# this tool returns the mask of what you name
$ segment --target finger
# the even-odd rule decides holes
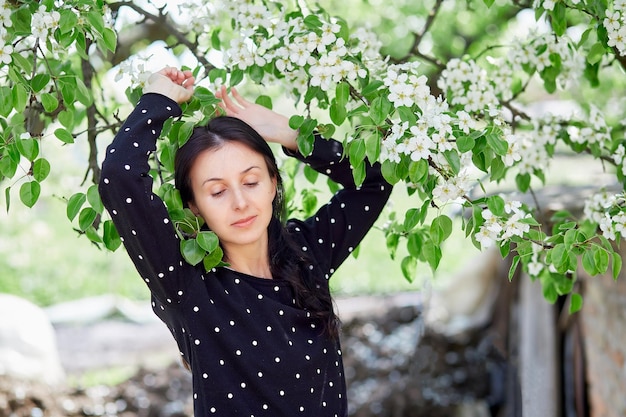
[[[237,113],[238,107],[230,98],[227,92],[226,91],[226,87],[222,85],[220,95],[225,109],[233,113]]]
[[[242,107],[246,107],[251,104],[241,96],[236,89],[235,87],[231,88],[231,93],[233,97]]]
[[[234,114],[231,110],[229,110],[223,102],[220,102],[216,105],[218,105],[219,109],[221,109],[220,113],[224,115],[231,116],[235,115]]]
[[[193,90],[195,82],[195,78],[193,77],[190,78],[185,80],[182,85],[185,89],[189,90]]]

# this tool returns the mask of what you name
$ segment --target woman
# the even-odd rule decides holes
[[[206,128],[198,128],[176,155],[176,183],[184,202],[218,235],[228,267],[218,267],[209,272],[185,262],[180,253],[179,240],[162,201],[153,193],[148,161],[166,119],[181,115],[179,104],[192,98],[194,79],[190,72],[166,68],[152,75],[142,98],[109,147],[102,167],[101,196],[137,269],[151,291],[153,310],[168,326],[193,377],[195,417],[219,416],[326,417],[347,415],[346,390],[336,320],[327,280],[367,233],[387,201],[392,187],[384,181],[378,166],[369,167],[364,183],[357,188],[340,143],[316,137],[313,154],[305,158],[297,152],[297,132],[289,128],[287,118],[256,104],[249,103],[232,90],[236,103],[227,96],[224,88],[218,93],[225,115],[211,120]],[[287,154],[297,158],[344,186],[313,218],[281,222],[282,183],[272,152],[265,141],[279,143]]]

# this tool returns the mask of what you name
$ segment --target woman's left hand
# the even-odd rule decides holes
[[[223,86],[214,94],[223,101],[219,105],[226,115],[238,118],[248,124],[258,132],[266,141],[277,143],[291,150],[296,150],[297,146],[296,139],[299,132],[289,127],[289,121],[287,117],[258,104],[250,102],[241,97],[235,88],[231,88],[231,94],[234,100],[234,102],[229,96],[225,86]]]

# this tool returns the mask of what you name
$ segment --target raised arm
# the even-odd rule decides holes
[[[150,175],[149,155],[156,150],[156,142],[167,119],[181,115],[181,110],[178,104],[189,99],[193,93],[194,80],[190,73],[170,68],[166,68],[151,76],[141,99],[106,150],[99,187],[101,197],[124,243],[125,248],[141,276],[147,283],[152,293],[163,303],[174,303],[185,295],[180,293],[184,284],[184,269],[192,267],[183,262],[179,247],[179,241],[164,204],[152,191],[153,181]]]
[[[298,135],[297,131],[289,127],[289,121],[287,117],[258,104],[249,102],[240,95],[235,88],[231,88],[231,92],[233,99],[231,99],[227,93],[226,87],[222,86],[216,93],[216,97],[223,99],[220,105],[226,115],[239,118],[247,123],[259,133],[267,142],[271,142],[279,144],[285,148],[295,151],[297,147],[296,139]]]
[[[332,139],[328,141],[317,134],[311,156],[305,157],[296,152],[289,153],[343,186],[330,200],[317,211],[315,215],[304,221],[290,220],[289,227],[297,235],[301,235],[307,240],[307,250],[313,252],[325,277],[328,279],[358,245],[372,227],[382,211],[392,191],[392,186],[383,178],[379,163],[370,164],[366,161],[366,178],[360,186],[356,186],[348,158],[343,155],[343,147],[341,143]]]

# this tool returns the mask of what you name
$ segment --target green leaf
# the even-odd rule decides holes
[[[304,165],[303,173],[305,177],[311,184],[315,184],[316,181],[319,176],[319,172],[315,170],[308,165]]]
[[[22,139],[16,141],[16,145],[19,152],[23,156],[30,161],[32,161],[38,156],[39,152],[39,145],[38,141],[32,138]]]
[[[428,263],[433,271],[436,271],[441,260],[442,256],[441,247],[433,242],[433,241],[429,239],[424,242],[422,249],[422,253]]]
[[[318,200],[316,194],[312,191],[307,189],[303,189],[301,193],[302,197],[302,207],[305,217],[309,217],[313,215],[317,207]]]
[[[402,258],[401,264],[401,268],[403,275],[408,282],[411,283],[414,281],[417,269],[417,261],[414,257],[409,256]]]
[[[363,139],[356,139],[349,143],[349,150],[348,148],[350,162],[352,166],[356,166],[358,164],[363,163],[366,153],[366,148],[365,143]]]
[[[310,14],[304,18],[304,23],[306,27],[314,31],[317,29],[321,28],[323,24],[319,17],[314,14]]]
[[[94,226],[89,226],[84,232],[87,237],[91,242],[98,243],[102,243],[102,239],[96,230]]]
[[[296,140],[299,152],[304,156],[309,156],[312,152],[315,138],[311,132],[307,135],[303,135],[301,131]]]
[[[421,218],[420,213],[420,209],[415,208],[411,208],[406,211],[404,220],[403,225],[403,229],[405,232],[409,232],[420,222]]]
[[[196,236],[196,240],[200,248],[208,252],[214,251],[219,245],[219,240],[217,236],[214,232],[208,231],[202,231]]]
[[[381,144],[380,136],[378,131],[375,131],[368,135],[364,137],[366,154],[367,158],[372,164],[378,160],[380,154]]]
[[[456,175],[459,173],[461,164],[459,155],[456,151],[452,150],[449,151],[445,151],[444,150],[443,155],[452,170],[453,174]]]
[[[492,6],[495,1],[496,0],[483,0],[484,3],[488,8]]]
[[[615,281],[618,278],[622,268],[622,259],[619,253],[615,252],[614,252],[612,256],[612,276]]]
[[[6,208],[7,212],[9,211],[11,199],[10,192],[11,187],[9,185],[5,190],[5,194]]]
[[[530,174],[526,173],[522,174],[518,174],[515,179],[517,187],[520,191],[524,193],[528,191],[530,187],[530,185],[531,179]]]
[[[422,234],[418,232],[414,232],[409,234],[407,241],[407,249],[410,255],[415,258],[418,259],[422,258],[422,249],[423,243]]]
[[[102,13],[97,10],[92,9],[87,13],[85,15],[92,29],[96,31],[98,34],[102,34],[105,28],[104,21]]]
[[[389,100],[386,97],[380,96],[375,98],[372,102],[370,110],[370,116],[375,124],[378,125],[382,124],[387,118],[393,106]]]
[[[272,98],[266,95],[259,95],[255,101],[255,103],[260,105],[271,110],[273,108],[272,103]]]
[[[591,250],[588,250],[583,253],[582,259],[582,265],[585,272],[591,276],[594,276],[598,274],[598,270],[595,264],[593,253]]]
[[[546,300],[551,304],[554,304],[557,300],[559,295],[556,289],[552,283],[543,286],[543,295]]]
[[[182,124],[178,132],[177,139],[178,146],[182,147],[189,139],[191,136],[193,132],[193,130],[195,126],[194,122],[188,121]]]
[[[521,259],[519,255],[515,255],[513,258],[510,268],[509,267],[508,278],[509,282],[511,282],[514,276],[518,266]]]
[[[60,14],[59,25],[59,29],[62,34],[68,33],[75,29],[78,23],[78,18],[76,14],[70,9],[61,9],[58,10]]]
[[[60,140],[65,143],[74,143],[74,138],[72,134],[67,130],[62,128],[59,128],[54,131],[55,136]]]
[[[36,181],[30,181],[22,184],[20,188],[20,199],[25,206],[32,208],[37,201],[40,195],[41,189],[40,184]]]
[[[194,266],[198,264],[202,261],[206,254],[205,250],[201,248],[197,241],[194,239],[181,240],[180,247],[181,253],[186,261],[190,264]]]
[[[32,16],[31,11],[26,7],[22,7],[10,13],[10,19],[12,24],[12,28],[11,32],[15,35],[23,35],[30,36],[32,32],[31,24],[31,20]]]
[[[206,255],[203,259],[203,265],[205,270],[208,271],[217,266],[222,264],[223,254],[222,248],[218,246],[214,251]]]
[[[506,214],[504,209],[505,205],[505,202],[503,198],[497,195],[487,197],[487,206],[492,213],[497,216],[503,216]]]
[[[45,93],[41,95],[41,101],[45,111],[48,112],[52,112],[58,107],[59,103],[55,95],[54,95],[50,93]]]
[[[572,293],[570,299],[569,314],[573,314],[579,311],[582,307],[583,303],[583,296],[577,293]]]
[[[333,138],[336,130],[335,124],[328,124],[322,124],[318,125],[318,131],[321,136],[326,139],[330,139]]]
[[[358,186],[362,185],[366,175],[366,169],[365,162],[366,161],[362,160],[361,161],[352,167],[353,168],[353,172],[352,172],[354,180],[356,186]]]
[[[459,152],[463,153],[471,151],[474,147],[476,142],[475,139],[470,136],[459,136],[456,141]]]
[[[26,58],[19,53],[15,53],[11,54],[12,63],[16,65],[21,69],[23,73],[27,74],[32,73],[33,67],[33,61]]]
[[[329,113],[332,122],[338,126],[340,126],[345,120],[347,116],[347,110],[344,104],[340,104],[334,99],[333,99],[330,106]]]
[[[496,154],[501,156],[505,156],[508,151],[508,142],[497,135],[498,134],[487,134],[486,137],[487,143]]]
[[[604,250],[600,248],[596,248],[598,249],[594,251],[594,261],[599,273],[603,273],[607,271],[609,263],[609,257],[608,253]]]
[[[434,219],[431,224],[430,231],[431,238],[435,245],[439,245],[451,235],[453,222],[448,216],[444,215],[440,215]]]
[[[107,49],[112,52],[115,52],[117,44],[117,37],[116,33],[112,30],[108,28],[105,28],[102,33],[102,38]]]
[[[243,70],[237,69],[235,69],[230,72],[230,77],[229,84],[232,88],[232,86],[236,86],[242,82],[245,74]]]
[[[77,98],[82,105],[88,106],[92,104],[93,100],[91,91],[89,90],[81,79],[77,77],[76,79],[75,77]]]
[[[380,87],[384,85],[383,81],[379,80],[374,80],[366,86],[361,90],[361,94],[366,97],[370,95],[375,93]]]
[[[50,172],[50,164],[47,159],[43,158],[39,158],[34,161],[32,165],[32,173],[33,177],[37,182],[41,182],[47,178]]]
[[[24,85],[20,84],[13,85],[12,93],[12,97],[13,101],[12,106],[16,111],[22,111],[25,107],[29,97],[27,90]]]
[[[559,1],[555,3],[553,11],[551,13],[552,20],[551,21],[553,30],[557,36],[562,36],[565,32],[567,28],[566,10],[566,6],[564,2]]]
[[[345,108],[350,98],[350,85],[346,82],[342,82],[337,85],[335,92],[335,98],[337,105]]]
[[[103,241],[106,248],[111,251],[114,251],[121,246],[121,240],[116,228],[111,220],[106,220],[103,225]]]
[[[69,220],[73,221],[76,216],[79,212],[86,200],[86,194],[78,192],[71,196],[67,203],[66,214]]]
[[[94,184],[89,187],[87,194],[87,200],[92,208],[98,213],[103,213],[104,207],[101,201],[100,195],[98,189],[98,185]]]
[[[428,170],[429,168],[428,161],[423,159],[418,160],[420,161],[411,161],[409,165],[409,178],[412,183],[418,184],[424,181],[428,176]]]
[[[12,112],[14,107],[13,105],[12,90],[7,86],[0,86],[0,116],[6,117]]]
[[[32,90],[36,93],[40,91],[47,86],[47,85],[50,81],[50,75],[45,73],[43,74],[36,74],[32,80],[31,82],[31,86]]]
[[[64,110],[65,111],[61,111],[58,115],[58,119],[59,121],[65,128],[70,129],[73,127],[74,121],[74,113],[70,111]]]
[[[592,65],[600,62],[607,51],[605,47],[601,42],[597,42],[591,47],[587,56],[587,62]]]
[[[88,227],[92,226],[98,214],[93,208],[89,207],[84,207],[80,212],[78,220],[79,229],[84,232]]]
[[[220,42],[219,36],[221,29],[217,29],[212,32],[211,37],[211,43],[212,47],[216,50],[221,50],[221,40]]]
[[[396,164],[387,160],[382,162],[381,168],[381,172],[386,181],[393,185],[399,182],[401,179],[397,174],[396,168]]]
[[[397,249],[399,243],[400,235],[396,233],[391,233],[386,236],[386,245],[391,259],[394,260]]]
[[[4,176],[8,178],[12,178],[15,174],[19,165],[18,161],[8,156],[0,157],[0,173]]]

